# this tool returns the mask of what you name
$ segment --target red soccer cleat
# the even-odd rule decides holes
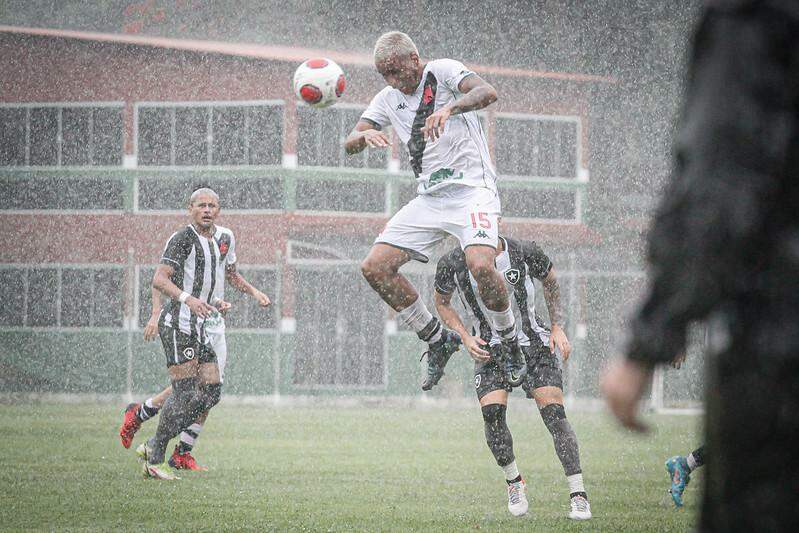
[[[196,461],[189,451],[182,454],[178,452],[178,448],[176,447],[168,462],[171,467],[175,469],[181,469],[197,471],[207,471],[209,468],[198,465]]]
[[[124,417],[123,422],[119,430],[119,434],[123,447],[130,448],[135,434],[141,426],[141,422],[138,417],[137,413],[140,407],[140,403],[130,403],[127,407],[124,413]]]

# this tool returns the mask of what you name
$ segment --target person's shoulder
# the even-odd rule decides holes
[[[442,58],[438,59],[432,60],[426,64],[425,68],[435,74],[443,73],[447,75],[452,75],[453,71],[460,71],[465,69],[464,65],[461,61],[449,58]]]
[[[223,226],[217,225],[216,226],[216,232],[215,236],[218,238],[222,236],[223,235],[228,235],[233,238],[233,231],[229,228]]]
[[[195,237],[195,231],[191,226],[187,225],[182,228],[177,230],[170,236],[169,241],[186,242],[193,242]]]
[[[373,102],[379,102],[384,101],[391,98],[395,96],[394,93],[398,93],[400,92],[393,88],[389,85],[387,85],[376,94],[373,99]]]

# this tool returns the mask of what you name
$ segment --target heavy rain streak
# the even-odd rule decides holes
[[[685,90],[691,38],[703,4],[698,0],[432,2],[116,0],[48,2],[0,1],[0,217],[4,231],[0,273],[0,528],[42,530],[308,530],[312,531],[569,530],[578,519],[601,531],[687,530],[695,526],[700,513],[702,469],[676,499],[667,458],[685,459],[703,444],[704,328],[692,327],[681,367],[657,366],[643,394],[642,415],[653,432],[644,437],[620,428],[606,410],[599,382],[606,365],[623,354],[632,315],[647,287],[646,239],[651,219],[673,169],[672,148]]]

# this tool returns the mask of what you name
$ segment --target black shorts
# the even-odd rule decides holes
[[[159,328],[159,335],[163,346],[166,359],[167,367],[182,364],[190,361],[196,358],[200,364],[206,363],[217,362],[216,354],[210,344],[202,343],[197,335],[189,335],[168,326],[162,325]]]
[[[546,386],[552,386],[562,389],[562,369],[559,357],[549,351],[549,347],[539,342],[534,345],[521,347],[526,359],[528,370],[526,377],[521,386],[527,397],[532,399],[534,389]],[[474,381],[478,399],[493,391],[500,390],[512,391],[512,387],[508,383],[504,373],[496,363],[492,356],[491,360],[485,363],[475,363],[475,374]]]

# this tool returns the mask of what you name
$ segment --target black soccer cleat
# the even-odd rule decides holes
[[[459,335],[452,331],[444,329],[442,332],[441,337],[437,342],[429,344],[429,350],[423,353],[420,362],[426,355],[428,360],[427,375],[422,384],[422,391],[430,391],[439,381],[444,374],[444,369],[451,355],[457,351],[461,345],[462,341]]]
[[[524,354],[519,346],[517,339],[502,341],[503,362],[502,366],[504,370],[505,376],[508,383],[511,387],[516,387],[522,384],[527,373],[527,368],[526,359]]]

